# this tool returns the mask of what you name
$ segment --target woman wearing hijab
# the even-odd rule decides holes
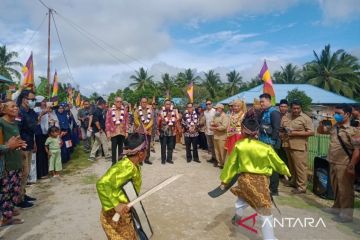
[[[62,141],[61,152],[61,156],[63,164],[64,163],[68,162],[70,159],[70,148],[72,147],[71,134],[70,124],[69,117],[68,113],[65,110],[66,104],[64,103],[60,103],[59,108],[55,111],[59,122],[59,125],[61,132],[60,136]]]

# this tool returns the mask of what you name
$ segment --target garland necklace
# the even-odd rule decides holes
[[[141,119],[141,120],[144,124],[148,124],[150,122],[151,116],[151,110],[149,106],[147,106],[147,118],[145,119],[142,108],[143,107],[139,106],[138,111],[139,111],[139,115]]]

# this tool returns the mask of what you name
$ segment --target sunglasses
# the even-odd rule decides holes
[[[212,105],[212,103],[206,103],[206,105]]]

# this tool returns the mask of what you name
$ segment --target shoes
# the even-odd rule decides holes
[[[27,195],[24,196],[24,201],[31,202],[35,201],[38,199],[29,196]]]
[[[295,188],[296,187],[295,184],[294,184],[289,181],[284,181],[284,186],[289,187]]]
[[[337,215],[340,213],[340,210],[335,208],[327,208],[323,209],[323,211],[330,214]]]
[[[296,194],[305,194],[306,192],[306,190],[293,189],[291,192],[291,193]]]
[[[147,164],[152,165],[152,164],[153,163],[148,160],[143,161]]]
[[[19,204],[17,206],[23,209],[29,209],[33,207],[34,205],[34,204],[24,200],[25,201],[23,201]]]
[[[188,163],[192,161],[191,159],[187,159],[187,161]]]
[[[332,220],[340,223],[348,223],[353,222],[353,218],[342,217],[340,216],[336,216],[332,218]]]
[[[279,192],[277,191],[275,192],[271,192],[271,196],[279,196]]]
[[[222,169],[223,169],[223,166],[222,165],[218,165],[219,168]]]
[[[217,162],[214,162],[213,166],[216,167],[218,167],[219,166]]]
[[[161,161],[161,164],[165,164],[165,161]]]
[[[212,163],[217,162],[213,159],[211,159],[207,160],[208,163]]]
[[[175,163],[171,160],[165,161],[168,163],[173,164]]]
[[[232,224],[235,225],[236,225],[238,221],[242,219],[243,218],[235,214],[231,220]]]
[[[96,160],[96,158],[92,157],[90,157],[89,156],[88,161],[95,162]]]
[[[195,159],[194,162],[200,163],[202,162],[198,159]]]

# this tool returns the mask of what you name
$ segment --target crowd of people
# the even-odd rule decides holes
[[[176,144],[185,144],[186,162],[201,163],[199,149],[205,150],[210,157],[206,161],[221,169],[227,170],[232,168],[225,163],[235,155],[241,160],[241,152],[234,153],[237,143],[246,136],[251,136],[270,147],[279,157],[273,161],[281,160],[290,169],[290,174],[281,166],[279,172],[287,176],[280,176],[276,171],[272,171],[268,185],[269,194],[277,197],[280,179],[284,182],[285,186],[293,188],[292,194],[303,194],[307,192],[308,170],[307,139],[316,133],[311,118],[302,111],[302,103],[296,100],[289,103],[286,99],[281,100],[279,106],[272,106],[270,95],[265,93],[259,96],[259,101],[254,102],[253,107],[248,110],[245,101],[235,100],[226,107],[219,102],[214,106],[210,99],[198,106],[188,102],[185,109],[175,105],[170,99],[166,99],[161,107],[155,101],[149,102],[147,97],[140,98],[138,105],[133,106],[117,96],[112,104],[99,97],[94,104],[85,99],[80,109],[69,103],[54,104],[30,91],[21,89],[12,99],[3,101],[1,105],[0,132],[1,169],[0,190],[0,210],[2,214],[1,226],[23,223],[23,219],[14,218],[20,214],[19,209],[31,208],[36,198],[26,195],[26,188],[33,158],[36,157],[36,178],[58,177],[61,173],[62,165],[70,160],[75,147],[82,141],[84,151],[89,154],[88,161],[96,161],[97,157],[103,157],[114,165],[123,159],[125,141],[131,133],[143,134],[145,143],[144,164],[154,164],[150,159],[151,152],[155,152],[154,143],[158,140],[161,146],[161,164],[175,164],[173,156]],[[329,211],[337,216],[333,220],[347,223],[353,219],[355,167],[359,160],[360,136],[358,132],[359,107],[342,104],[335,107],[334,122],[322,121],[317,130],[321,134],[330,134],[330,143],[328,159],[330,163],[331,181],[335,195],[334,207]],[[259,126],[244,133],[244,119],[249,113]],[[237,204],[237,215],[246,204]],[[236,215],[235,219],[242,217]]]

